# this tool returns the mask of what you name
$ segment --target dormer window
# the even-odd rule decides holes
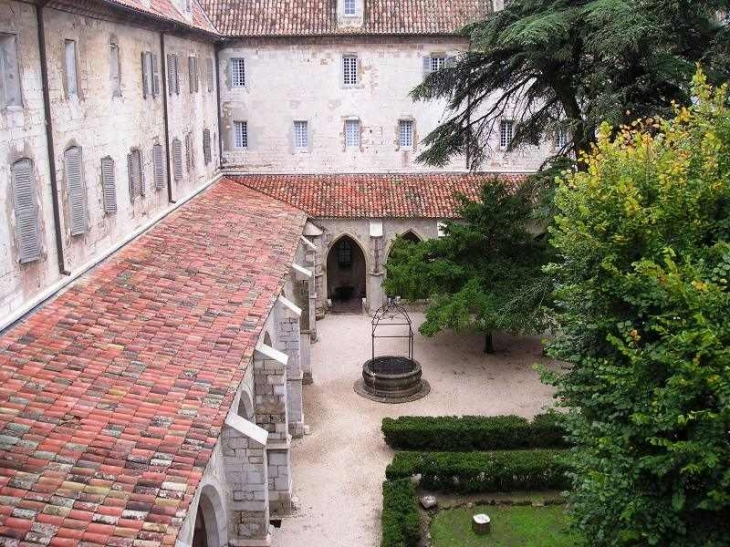
[[[357,16],[357,6],[356,4],[357,0],[344,0],[344,16]]]

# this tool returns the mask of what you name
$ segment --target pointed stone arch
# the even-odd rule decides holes
[[[362,299],[367,297],[367,280],[368,270],[367,253],[357,238],[345,232],[335,239],[328,248],[326,259],[326,270],[327,298],[332,301],[335,311],[351,311],[360,312]]]
[[[196,510],[196,517],[193,535],[192,547],[221,547],[228,544],[227,529],[227,521],[221,497],[217,490],[213,485],[208,484],[202,487]]]

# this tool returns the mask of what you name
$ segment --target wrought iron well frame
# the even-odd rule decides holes
[[[406,309],[400,303],[400,299],[388,298],[386,302],[375,313],[371,323],[372,327],[371,338],[372,360],[374,363],[376,357],[375,353],[376,339],[383,338],[408,338],[408,359],[413,361],[414,345],[414,336],[411,319]],[[379,327],[395,327],[398,326],[408,326],[408,334],[392,335],[376,334]],[[382,322],[389,317],[390,322]],[[397,314],[401,319],[396,319]]]

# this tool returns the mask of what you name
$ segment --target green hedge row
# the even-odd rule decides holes
[[[383,482],[382,538],[381,547],[417,547],[420,537],[419,525],[420,519],[417,504],[416,488],[409,478]]]
[[[385,418],[382,423],[382,430],[387,444],[394,449],[403,450],[434,450],[446,452],[462,452],[484,450],[500,450],[542,448],[564,448],[568,446],[565,436],[566,432],[563,423],[563,416],[557,413],[549,413],[536,416],[531,422],[518,416],[498,416],[494,417],[466,416],[423,417],[407,416],[396,419]]]
[[[564,460],[567,452],[559,450],[520,450],[497,452],[397,452],[392,463],[386,468],[386,476],[389,480],[406,479],[418,474],[422,475],[420,485],[428,490],[448,492],[471,493],[525,490],[541,490],[566,489],[570,486],[566,474],[568,467]]]

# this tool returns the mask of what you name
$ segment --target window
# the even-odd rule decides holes
[[[446,64],[446,57],[443,55],[432,55],[430,58],[430,68],[431,72],[436,72],[443,68]]]
[[[178,138],[174,138],[172,144],[172,154],[173,170],[174,180],[177,182],[181,181],[183,177],[182,154],[182,143]]]
[[[156,190],[162,190],[165,186],[165,162],[163,150],[163,146],[156,143],[153,147],[153,167],[154,185]]]
[[[413,146],[413,120],[399,120],[399,136],[398,141],[399,147],[405,148],[409,148]]]
[[[121,96],[121,71],[119,47],[117,43],[111,41],[110,46],[110,82],[113,96]]]
[[[338,266],[341,268],[350,268],[352,265],[352,245],[350,241],[346,239],[344,239],[338,243],[337,250],[337,254]]]
[[[132,201],[139,196],[144,196],[145,193],[143,175],[142,155],[139,149],[132,149],[128,157],[128,166],[129,184],[130,198]]]
[[[355,16],[356,14],[356,0],[344,0],[344,15],[349,16]]]
[[[356,147],[360,147],[360,120],[345,120],[345,143],[347,148]]]
[[[32,262],[41,258],[40,224],[39,207],[36,199],[33,172],[33,165],[31,159],[23,159],[14,163],[11,168],[11,184],[16,226],[16,235],[19,253],[19,262],[23,264]]]
[[[66,73],[66,77],[65,81],[66,85],[66,92],[67,98],[78,97],[77,57],[76,59],[76,42],[72,40],[65,40],[65,57],[64,55]]]
[[[211,137],[210,130],[206,128],[203,132],[203,144],[204,162],[207,166],[212,160]]]
[[[500,147],[503,149],[507,149],[512,141],[513,137],[513,122],[509,120],[502,120],[500,123]]]
[[[168,85],[168,93],[171,97],[174,93],[179,95],[179,63],[177,54],[168,54],[167,59]]]
[[[105,214],[113,214],[117,212],[116,192],[115,181],[115,165],[114,160],[110,157],[106,157],[101,160],[101,178],[102,188],[103,206]]]
[[[190,93],[197,93],[199,90],[199,74],[198,61],[197,57],[189,56],[189,73]]]
[[[153,97],[158,97],[160,94],[160,81],[159,60],[157,54],[151,54],[152,78],[152,93]]]
[[[300,150],[308,148],[309,144],[308,125],[308,121],[294,121],[294,147]]]
[[[357,85],[358,81],[358,57],[355,55],[343,55],[343,85]]]
[[[18,107],[22,106],[22,99],[19,68],[17,58],[17,44],[15,35],[5,34],[0,33],[0,100],[2,100],[2,106],[6,107],[11,106]]]
[[[247,121],[234,121],[235,144],[235,148],[240,149],[244,149],[248,148],[248,142]]]
[[[87,213],[86,194],[83,173],[82,151],[80,147],[71,147],[64,152],[64,169],[68,195],[70,232],[72,236],[76,236],[85,234],[87,230]]]
[[[215,72],[215,66],[214,61],[211,57],[206,60],[207,68],[207,88],[208,92],[214,92]]]
[[[555,145],[557,149],[562,149],[567,147],[569,138],[568,137],[568,132],[566,128],[560,128],[556,131],[555,140]]]
[[[231,77],[232,87],[246,87],[245,60],[242,58],[232,58],[230,62],[231,70]]]

